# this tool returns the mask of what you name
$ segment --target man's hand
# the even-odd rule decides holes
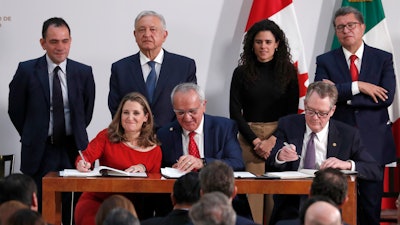
[[[361,81],[358,81],[358,85],[360,92],[370,96],[376,104],[377,102],[378,104],[378,98],[383,101],[386,101],[388,98],[387,94],[388,92],[387,90],[379,86],[369,83]]]
[[[338,159],[334,157],[330,157],[323,162],[322,163],[320,167],[320,169],[328,168],[329,167],[337,169],[346,170],[351,170],[351,162],[347,161],[343,161]]]
[[[172,167],[180,170],[185,172],[189,172],[195,169],[199,170],[200,169],[204,166],[203,164],[203,160],[195,157],[191,155],[182,155]]]
[[[299,159],[299,157],[296,151],[296,146],[292,144],[287,144],[279,150],[277,159],[280,161],[287,161],[285,162],[291,161],[295,161]]]

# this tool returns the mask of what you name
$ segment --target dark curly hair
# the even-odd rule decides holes
[[[254,24],[247,32],[244,38],[243,43],[243,51],[240,56],[239,63],[243,68],[246,74],[245,81],[251,83],[256,81],[259,74],[256,69],[257,57],[254,52],[253,48],[255,36],[260,32],[265,31],[270,31],[273,35],[279,44],[274,56],[275,63],[274,74],[280,85],[282,89],[285,89],[287,85],[293,77],[293,74],[297,74],[297,71],[292,62],[292,57],[290,53],[290,48],[288,44],[288,41],[284,33],[276,23],[268,19],[264,19]]]

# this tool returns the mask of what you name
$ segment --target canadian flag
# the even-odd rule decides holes
[[[263,19],[269,19],[275,22],[284,32],[288,40],[291,51],[292,59],[298,70],[299,94],[300,97],[299,102],[299,113],[304,112],[304,99],[307,89],[309,83],[308,72],[305,59],[303,43],[301,38],[296,16],[292,0],[253,0],[252,7],[249,16],[245,31],[246,31],[255,23]]]

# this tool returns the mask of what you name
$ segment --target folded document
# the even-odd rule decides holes
[[[83,177],[104,176],[116,176],[137,177],[147,177],[147,174],[144,172],[138,172],[132,173],[105,166],[98,166],[100,167],[95,167],[92,171],[86,172],[81,172],[75,169],[65,169],[62,171],[60,171],[60,176],[64,176],[65,177],[70,176]]]

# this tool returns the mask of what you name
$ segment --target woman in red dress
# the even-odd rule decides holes
[[[158,140],[156,138],[153,131],[153,116],[149,105],[144,96],[138,93],[134,92],[128,94],[122,99],[117,112],[108,128],[101,131],[98,134],[89,144],[86,150],[82,152],[85,160],[78,156],[75,163],[77,170],[84,172],[90,171],[96,159],[100,160],[98,164],[130,172],[160,173],[162,155]],[[76,205],[74,218],[76,225],[94,225],[97,211],[103,201],[114,193],[83,192]],[[121,193],[132,201],[137,211],[139,219],[144,219],[151,216],[152,212],[149,203],[150,194],[133,194]]]

